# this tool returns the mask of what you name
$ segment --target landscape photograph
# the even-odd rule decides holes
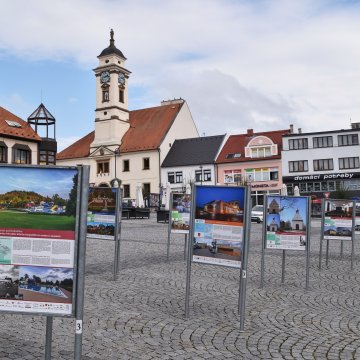
[[[73,281],[73,269],[69,268],[39,267],[40,266],[19,266],[19,293],[25,301],[32,301],[72,303]]]
[[[18,266],[10,265],[0,265],[0,299],[18,299],[19,297],[18,293],[19,277],[19,270]]]
[[[76,202],[77,194],[77,169],[68,169],[12,167],[0,167],[0,221],[2,228],[17,229],[65,230],[75,231]]]

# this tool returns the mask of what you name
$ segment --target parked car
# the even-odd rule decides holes
[[[262,205],[257,205],[253,207],[251,213],[251,221],[257,222],[258,223],[263,222],[264,212],[264,206]]]

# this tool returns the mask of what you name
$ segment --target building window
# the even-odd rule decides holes
[[[150,158],[143,158],[143,170],[149,170],[150,168]]]
[[[151,190],[150,192],[150,183],[144,183],[143,186],[143,196],[146,197],[150,194]]]
[[[333,140],[332,136],[326,136],[322,137],[314,137],[313,140],[313,148],[319,148],[328,147],[332,147],[333,145]]]
[[[307,149],[308,147],[308,139],[306,138],[302,138],[298,139],[289,139],[289,148],[290,150]]]
[[[0,163],[7,163],[7,156],[8,148],[5,146],[0,146]]]
[[[225,170],[224,173],[224,182],[225,184],[232,183],[240,183],[241,181],[241,170]]]
[[[257,147],[255,148],[251,148],[251,157],[254,158],[268,157],[271,156],[271,147]]]
[[[97,175],[108,174],[109,174],[109,160],[105,160],[107,161],[101,161],[97,162]]]
[[[303,172],[308,171],[308,161],[306,160],[302,160],[298,161],[290,161],[289,164],[289,172]]]
[[[246,173],[246,180],[251,182],[252,181],[263,181],[278,180],[278,168],[256,168],[254,169],[245,169]]]
[[[358,136],[358,134],[351,134],[347,135],[338,135],[338,146],[346,146],[355,145],[359,145]]]
[[[202,179],[202,170],[196,170],[195,173],[195,180],[196,182],[200,182],[204,181]]]
[[[124,103],[124,91],[120,89],[119,92],[119,102]]]
[[[18,164],[31,164],[31,151],[20,148],[14,148],[14,152],[13,163]]]
[[[56,155],[54,151],[42,150],[40,150],[39,155],[39,164],[42,165],[55,165],[56,163]]]
[[[130,198],[130,185],[128,184],[124,184],[123,187],[123,197],[126,198]]]
[[[233,158],[240,158],[241,156],[241,154],[239,153],[228,153],[226,156],[226,158],[230,159]]]
[[[103,90],[102,93],[102,102],[108,102],[109,100],[109,91],[107,90]]]
[[[183,174],[181,170],[180,172],[176,172],[175,175],[175,182],[178,183],[182,183],[183,181]]]
[[[130,171],[130,161],[128,160],[123,160],[123,172],[127,172]]]
[[[168,182],[171,184],[175,183],[175,176],[174,172],[168,172]]]
[[[209,169],[205,169],[203,172],[203,176],[204,180],[203,180],[204,182],[209,181],[211,181],[211,170]]]
[[[345,158],[339,158],[339,169],[350,169],[359,168],[359,157],[349,157]]]
[[[334,169],[333,164],[333,159],[320,159],[318,160],[314,160],[313,163],[314,171],[328,170],[332,170]]]

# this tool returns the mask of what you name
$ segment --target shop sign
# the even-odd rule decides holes
[[[286,182],[302,182],[318,180],[322,181],[323,180],[328,180],[345,179],[360,178],[360,172],[355,172],[357,173],[333,173],[323,174],[309,175],[287,176],[283,177],[283,181]]]

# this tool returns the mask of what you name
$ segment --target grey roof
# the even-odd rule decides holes
[[[210,164],[214,163],[220,147],[226,135],[217,135],[215,136],[211,136],[177,140],[176,139],[162,164],[162,167],[187,166],[193,165]]]

